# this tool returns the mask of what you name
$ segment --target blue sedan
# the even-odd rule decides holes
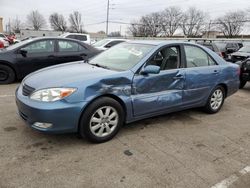
[[[233,64],[226,62],[215,53],[204,47],[194,44],[181,42],[165,41],[133,41],[120,44],[104,52],[87,62],[75,62],[43,69],[29,75],[24,79],[16,92],[16,101],[19,113],[22,118],[28,125],[37,130],[52,133],[78,132],[82,136],[93,142],[104,142],[110,140],[116,135],[123,124],[159,115],[191,108],[203,107],[206,112],[211,113],[217,113],[221,108],[225,98],[231,95],[237,91],[239,87],[239,75],[240,71],[238,65]]]

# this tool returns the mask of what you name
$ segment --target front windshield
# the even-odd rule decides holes
[[[247,46],[240,48],[239,51],[240,52],[250,53],[250,46]]]
[[[109,69],[122,71],[127,70],[131,68],[137,64],[154,46],[152,45],[141,44],[127,43],[122,43],[118,45],[117,45],[106,51],[101,53],[101,54],[92,59],[89,63],[91,64],[100,66]]]
[[[100,47],[104,45],[105,44],[111,40],[105,39],[103,40],[101,40],[93,44],[94,47]]]

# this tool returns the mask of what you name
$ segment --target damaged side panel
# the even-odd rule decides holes
[[[182,104],[182,91],[184,87],[184,71],[180,69],[171,70],[163,71],[158,74],[154,75],[136,75],[133,82],[132,99],[134,114],[134,116],[138,116],[165,110],[167,109],[176,107]]]

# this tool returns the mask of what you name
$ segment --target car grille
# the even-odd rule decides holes
[[[25,96],[29,96],[35,89],[25,84],[24,83],[22,90],[22,94]]]

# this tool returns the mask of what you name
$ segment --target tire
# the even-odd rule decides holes
[[[15,80],[15,73],[11,67],[4,65],[0,65],[0,84],[9,84],[14,82]]]
[[[211,93],[204,108],[205,112],[210,113],[208,114],[213,114],[219,112],[217,111],[221,111],[220,110],[223,105],[225,97],[225,89],[221,86],[217,86]]]
[[[239,89],[241,89],[246,85],[247,81],[241,80],[240,81]]]
[[[79,128],[79,133],[81,137],[85,137],[90,141],[96,143],[100,143],[105,142],[112,139],[118,132],[121,126],[123,125],[124,121],[124,111],[120,103],[113,99],[108,97],[103,97],[96,100],[90,104],[84,112],[81,118]]]

